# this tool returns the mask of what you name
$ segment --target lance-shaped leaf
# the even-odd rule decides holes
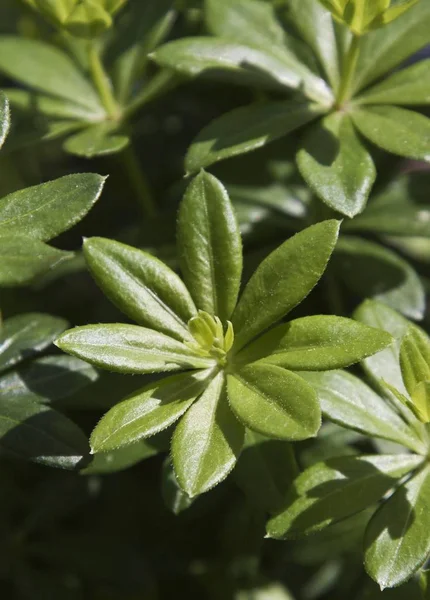
[[[335,112],[312,127],[303,142],[302,146],[297,155],[298,167],[305,180],[318,196],[329,206],[340,213],[353,217],[364,209],[376,176],[376,169],[370,154],[356,132],[348,115]]]
[[[354,91],[361,89],[402,63],[409,57],[428,44],[428,33],[430,25],[430,3],[420,1],[400,18],[376,31],[362,38],[360,45],[360,54],[356,73],[354,77]]]
[[[101,474],[109,474],[118,472],[126,469],[138,463],[162,452],[168,452],[170,441],[170,430],[166,430],[148,439],[142,439],[135,443],[130,444],[119,449],[112,450],[107,452],[100,452],[94,455],[92,462],[84,469],[80,472],[85,475]]]
[[[381,589],[397,586],[411,578],[426,561],[430,552],[429,522],[430,506],[430,470],[428,466],[399,488],[392,497],[382,504],[369,523],[365,535],[365,566],[369,575],[380,585]]]
[[[390,335],[380,330],[366,326],[350,319],[328,315],[319,315],[297,319],[281,325],[272,329],[251,343],[237,355],[236,361],[242,363],[248,363],[262,360],[266,363],[297,371],[310,371],[327,370],[346,367],[386,348],[394,340]]]
[[[220,38],[260,50],[266,54],[276,57],[300,82],[300,91],[309,97],[317,101],[330,103],[332,94],[325,82],[310,71],[298,55],[294,52],[297,41],[294,37],[288,34],[276,17],[274,7],[267,3],[260,0],[206,0],[205,13],[207,25],[211,32]]]
[[[305,41],[312,48],[319,60],[333,88],[336,89],[339,83],[339,58],[334,25],[330,13],[322,8],[319,2],[312,0],[290,0],[287,6],[289,16]]]
[[[422,329],[415,325],[411,325],[402,341],[400,351],[400,364],[404,384],[410,395],[412,395],[417,385],[423,381],[430,381],[430,339]]]
[[[311,104],[294,100],[279,102],[265,102],[239,108],[227,113],[216,119],[203,129],[194,140],[187,153],[185,161],[185,168],[188,173],[193,173],[218,161],[255,150],[295,130],[314,119],[321,113],[321,108]]]
[[[179,340],[187,339],[192,341],[186,324],[196,313],[196,309],[188,291],[179,277],[161,261],[147,253],[118,242],[102,238],[90,238],[84,242],[84,253],[89,267],[96,281],[103,291],[120,310],[139,323],[163,332]]]
[[[267,512],[275,512],[282,508],[286,492],[299,472],[292,445],[287,442],[272,440],[253,431],[247,429],[245,439],[245,445],[234,472],[235,481],[245,494],[249,503]]]
[[[170,371],[191,368],[204,368],[212,365],[212,360],[199,356],[182,343],[162,333],[139,326],[124,324],[102,324],[77,327],[66,332],[56,340],[56,345],[64,351],[72,355],[87,361],[96,366],[108,370],[125,373],[152,373]]]
[[[73,253],[59,250],[31,237],[19,233],[7,234],[3,233],[0,237],[0,285],[5,286],[19,286],[29,283],[37,277],[48,272],[60,263],[73,257]]]
[[[64,52],[54,46],[41,41],[10,35],[0,36],[0,71],[6,75],[24,85],[52,96],[74,102],[89,109],[95,119],[103,117],[104,112],[96,92],[92,86],[70,57]]]
[[[268,48],[264,49],[249,46],[228,40],[214,37],[193,37],[176,40],[164,45],[151,54],[151,58],[162,67],[193,77],[203,76],[210,79],[223,80],[237,84],[256,87],[271,90],[286,91],[285,88],[299,89],[303,84],[302,72],[307,68],[285,52],[280,55],[272,53]],[[308,70],[305,74],[313,81],[320,83],[321,92],[317,94],[307,90],[309,98],[329,96],[327,104],[330,98],[326,85]]]
[[[2,147],[5,140],[7,136],[10,126],[10,113],[8,100],[4,93],[0,91],[0,148]]]
[[[90,173],[69,175],[46,183],[30,187],[10,194],[0,199],[0,234],[24,234],[31,238],[47,241],[55,237],[78,222],[84,217],[100,196],[105,181],[104,177]]]
[[[43,350],[51,344],[55,339],[68,325],[65,320],[45,314],[37,313],[27,313],[10,318],[4,321],[0,333],[0,370],[4,370],[21,361]]]
[[[33,360],[28,366],[23,366],[16,370],[8,373],[0,378],[0,394],[16,397],[19,403],[19,397],[24,395],[28,397],[32,396],[34,400],[45,403],[52,403],[72,395],[78,391],[94,382],[98,379],[98,372],[89,364],[71,356],[62,355],[44,357]]]
[[[91,436],[91,446],[94,453],[111,451],[151,436],[162,431],[179,419],[207,386],[210,371],[200,371],[181,374],[162,379],[160,382],[152,383],[136,394],[114,406],[98,423]]]
[[[288,240],[266,258],[259,266],[244,289],[232,318],[235,334],[235,348],[236,352],[253,338],[275,323],[289,312],[307,296],[319,280],[323,273],[337,241],[340,223],[335,220],[328,220],[305,229]]]
[[[103,156],[121,152],[131,142],[128,136],[116,132],[116,125],[109,123],[100,123],[91,127],[88,127],[68,138],[63,145],[64,150],[69,153],[78,156],[86,158],[93,158],[97,156]]]
[[[372,203],[363,214],[345,224],[344,230],[351,231],[368,231],[380,235],[385,235],[407,237],[413,236],[430,238],[430,210],[422,205],[415,206],[408,204],[394,204],[384,203],[378,204]]]
[[[422,319],[425,308],[425,291],[419,277],[410,264],[396,253],[380,244],[362,238],[343,235],[338,241],[332,263],[334,268],[351,291],[362,297],[372,297],[385,303],[409,317],[416,319]]]
[[[51,466],[67,469],[72,469],[78,466],[88,454],[89,449],[87,439],[83,432],[71,421],[59,413],[24,396],[20,397],[18,402],[16,398],[5,396],[0,396],[0,448],[14,456]]]
[[[235,308],[239,291],[242,268],[242,249],[240,233],[232,205],[224,186],[212,175],[202,172],[194,180],[188,188],[180,207],[178,222],[178,236],[179,254],[182,274],[197,307],[210,314],[218,316],[224,324]]]
[[[374,144],[391,153],[419,160],[430,161],[430,119],[424,115],[398,107],[385,105],[361,108],[350,113],[354,123],[361,133]]]
[[[426,59],[418,62],[411,66],[396,72],[385,79],[381,82],[373,86],[359,97],[360,104],[387,104],[422,105],[430,103],[430,59]]]
[[[232,374],[228,375],[228,394],[230,405],[239,418],[247,427],[268,437],[288,441],[301,440],[313,437],[317,434],[321,424],[321,410],[315,392],[312,387],[297,375],[277,366],[260,363],[245,366]]]
[[[276,538],[292,538],[310,534],[355,514],[378,502],[384,494],[394,486],[397,480],[418,466],[423,461],[421,456],[407,455],[366,456],[340,457],[317,463],[306,470],[297,478],[287,495],[283,511],[271,519],[267,526],[268,536]]]
[[[191,497],[204,493],[226,478],[235,465],[243,445],[245,429],[242,424],[231,411],[227,398],[224,373],[220,372],[211,382],[202,395],[187,412],[176,427],[172,440],[172,457],[174,470],[180,487]]]
[[[419,453],[425,452],[425,444],[414,429],[408,426],[387,400],[382,398],[363,382],[352,374],[342,371],[329,371],[322,373],[301,373],[302,377],[316,390],[323,414],[327,418],[343,427],[348,428],[373,437],[386,439],[402,445]]]

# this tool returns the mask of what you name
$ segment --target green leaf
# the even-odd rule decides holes
[[[206,0],[205,15],[208,26],[211,32],[220,38],[260,50],[266,54],[274,56],[282,62],[289,71],[299,79],[300,83],[293,86],[312,99],[330,104],[332,100],[332,94],[324,81],[312,73],[303,62],[291,49],[295,41],[292,36],[288,36],[275,15],[274,8],[269,3],[258,0]]]
[[[247,427],[268,437],[282,440],[291,441],[301,440],[316,436],[321,424],[321,414],[315,391],[299,376],[277,366],[260,363],[245,366],[232,374],[228,375],[228,394],[230,405],[239,418]]]
[[[65,355],[43,357],[32,361],[28,366],[24,366],[15,371],[9,372],[0,379],[0,394],[16,397],[18,403],[20,396],[24,395],[40,402],[47,403],[52,403],[72,395],[78,391],[94,382],[98,379],[98,373],[93,367],[81,360]]]
[[[308,103],[290,100],[281,102],[265,102],[239,108],[225,114],[211,122],[202,130],[194,140],[187,153],[185,161],[185,168],[188,173],[193,173],[218,161],[255,150],[262,147],[276,139],[282,137],[304,125],[314,119],[321,113],[321,109]]]
[[[350,231],[359,231],[370,232],[381,235],[388,235],[406,237],[413,236],[430,238],[430,210],[423,206],[412,206],[408,204],[391,204],[381,203],[381,205],[375,203],[371,203],[363,214],[345,224],[343,230]]]
[[[0,39],[0,71],[11,78],[24,85],[52,96],[76,103],[88,109],[93,115],[93,119],[99,119],[103,117],[105,112],[101,105],[97,94],[95,90],[69,56],[64,52],[54,46],[38,40],[33,40],[11,35],[2,35]]]
[[[387,104],[422,105],[430,103],[430,59],[426,59],[394,73],[381,82],[373,86],[356,99],[362,104]]]
[[[77,223],[84,217],[100,196],[105,181],[104,177],[90,173],[69,175],[43,184],[30,187],[10,194],[0,199],[0,235],[24,234],[31,238],[47,241],[57,236]]]
[[[89,450],[86,436],[74,423],[59,413],[24,396],[18,399],[0,396],[0,448],[8,453],[17,457],[54,467],[69,469],[74,469],[82,462],[87,455]]]
[[[305,86],[303,91],[310,98],[328,105],[330,101],[330,93],[324,82],[315,76],[286,51],[275,54],[271,52],[269,48],[261,49],[221,38],[203,37],[191,37],[169,42],[151,54],[151,58],[160,66],[191,77],[202,77],[230,82],[239,85],[251,86],[271,90],[286,91],[286,88],[299,89]],[[303,74],[314,84],[306,86],[303,80]]]
[[[385,303],[409,317],[416,319],[422,319],[425,308],[425,293],[420,279],[412,267],[394,251],[377,243],[361,238],[344,235],[340,238],[336,248],[332,263],[338,274],[343,280],[349,289],[360,297],[372,297]]]
[[[340,77],[339,78],[340,69],[338,51],[334,26],[330,13],[322,8],[318,2],[314,0],[290,0],[287,6],[288,14],[301,35],[301,36],[312,49],[319,60],[333,88],[337,89]]]
[[[16,233],[12,234],[2,234],[0,237],[0,255],[1,259],[0,270],[0,286],[15,286],[29,283],[37,277],[51,270],[61,262],[73,257],[73,253],[59,250],[25,235]]]
[[[115,473],[126,469],[140,462],[169,449],[170,434],[167,438],[166,433],[171,434],[169,430],[156,435],[149,439],[144,439],[121,448],[107,452],[100,452],[93,456],[93,459],[89,466],[80,471],[82,475],[99,475]]]
[[[381,505],[369,523],[365,535],[365,567],[369,575],[380,585],[381,589],[397,586],[411,578],[426,561],[430,552],[429,522],[430,506],[430,469],[427,467],[420,472],[397,490],[394,495]]]
[[[0,90],[0,148],[2,147],[7,136],[9,131],[10,125],[10,116],[9,103],[7,98],[4,93]]]
[[[411,325],[408,329],[406,334],[402,340],[400,351],[400,365],[404,384],[411,398],[412,409],[423,423],[430,423],[430,339],[424,331],[415,325]]]
[[[324,416],[339,425],[373,437],[387,439],[411,449],[416,452],[425,452],[425,446],[414,430],[408,426],[405,422],[391,406],[389,402],[378,395],[360,379],[349,373],[342,371],[333,371],[321,373],[301,373],[302,377],[314,388],[318,396]]]
[[[48,347],[55,339],[67,326],[67,322],[63,319],[40,313],[28,313],[12,317],[3,322],[0,332],[0,370],[2,371]]]
[[[362,211],[365,206],[376,177],[376,169],[371,156],[355,131],[349,115],[335,112],[313,126],[305,138],[302,146],[297,155],[298,166],[302,176],[318,196],[329,206],[335,210],[351,218]]]
[[[351,114],[354,123],[361,133],[374,144],[391,153],[418,160],[430,161],[430,119],[418,113],[393,106],[381,105],[354,110]]]
[[[63,145],[64,150],[69,153],[80,157],[91,158],[119,153],[130,144],[130,137],[115,132],[116,126],[109,123],[101,123],[90,127],[88,127],[68,138]]]
[[[89,238],[84,243],[84,252],[87,263],[96,281],[106,295],[123,312],[138,323],[156,329],[181,341],[185,339],[194,341],[187,328],[188,320],[196,315],[196,309],[188,291],[179,277],[161,261],[147,253],[115,241],[102,238]]]
[[[248,363],[261,360],[268,364],[274,364],[284,368],[299,371],[303,370],[308,371],[328,370],[346,367],[386,348],[393,340],[391,336],[378,329],[368,327],[350,319],[328,315],[320,315],[300,318],[278,326],[269,331],[250,344],[237,355],[236,361],[242,363]]]
[[[150,384],[132,396],[113,407],[98,423],[91,436],[91,446],[94,453],[111,451],[136,442],[143,438],[151,436],[162,431],[179,419],[206,387],[211,370],[180,374],[162,379],[161,381]]]
[[[372,82],[402,63],[408,58],[427,45],[429,40],[428,33],[430,26],[430,4],[425,1],[420,1],[399,19],[380,29],[365,36],[362,40],[360,46],[360,54],[356,73],[354,77],[354,91],[361,90]]]
[[[178,425],[173,435],[171,450],[174,470],[180,487],[191,497],[206,492],[225,479],[235,465],[244,441],[244,428],[228,406],[224,375],[221,371],[211,382],[202,395],[187,412]]]
[[[73,97],[69,100],[52,96],[36,91],[12,88],[3,88],[13,109],[27,113],[44,116],[50,118],[62,119],[76,121],[86,121],[90,123],[94,120],[94,113],[89,108],[73,102]]]
[[[285,495],[293,480],[298,474],[298,469],[292,445],[287,442],[273,440],[247,429],[245,439],[245,445],[234,472],[235,481],[245,494],[249,503],[266,512],[274,512],[280,510],[283,504]]]
[[[56,340],[56,345],[65,352],[89,362],[97,367],[123,373],[134,373],[138,374],[162,372],[193,368],[205,368],[215,364],[213,360],[199,356],[182,343],[162,333],[136,325],[120,324],[101,324],[99,325],[89,325],[68,330]]]
[[[195,500],[189,496],[180,488],[172,466],[171,460],[169,457],[163,462],[161,490],[164,502],[166,506],[173,514],[178,515],[192,505]]]
[[[312,533],[357,513],[378,502],[383,495],[394,486],[397,480],[418,466],[422,461],[422,457],[407,454],[403,455],[367,456],[339,457],[315,464],[303,472],[295,481],[286,498],[284,509],[269,521],[267,526],[268,536],[275,538],[294,538]]]
[[[239,291],[242,269],[242,246],[239,228],[227,192],[221,183],[211,175],[202,171],[189,186],[180,207],[178,222],[178,250],[182,274],[195,303],[198,308],[219,317],[223,323],[229,319],[235,307]]]
[[[335,220],[328,220],[309,227],[295,235],[270,254],[259,266],[247,284],[232,317],[235,334],[234,348],[236,352],[256,336],[287,314],[307,296],[322,276],[337,241],[340,222]]]

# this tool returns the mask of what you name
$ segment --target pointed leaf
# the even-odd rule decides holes
[[[67,326],[67,322],[63,319],[40,313],[27,313],[6,319],[3,323],[0,332],[0,370],[4,370],[21,361],[47,348],[55,339]]]
[[[314,0],[291,0],[288,4],[288,14],[291,19],[305,41],[311,47],[318,58],[333,88],[337,89],[339,82],[339,59],[334,25],[330,13],[324,9],[319,3]]]
[[[98,423],[91,436],[91,446],[94,453],[111,451],[128,445],[161,432],[179,419],[207,386],[207,382],[210,372],[198,371],[173,376],[163,379],[159,382],[151,383],[142,390],[113,407]]]
[[[297,319],[274,328],[250,344],[236,356],[235,362],[246,363],[262,360],[268,364],[274,364],[284,368],[299,371],[313,371],[334,369],[346,367],[384,349],[393,341],[392,337],[379,329],[370,328],[350,319],[328,315],[319,315]]]
[[[162,333],[139,326],[123,324],[102,324],[100,325],[89,325],[68,330],[56,340],[56,345],[65,352],[89,362],[97,367],[123,373],[135,373],[140,374],[170,371],[193,368],[206,368],[213,364],[212,360],[199,356],[182,343]]]
[[[281,102],[265,102],[239,108],[225,114],[211,122],[195,138],[186,155],[185,166],[188,173],[193,173],[218,161],[255,150],[264,146],[274,140],[284,136],[316,118],[322,110],[308,103],[290,100]]]
[[[105,177],[90,173],[69,175],[46,183],[30,187],[10,194],[0,199],[0,235],[16,233],[27,235],[31,238],[47,241],[55,237],[81,220],[98,199],[103,188]]]
[[[365,537],[365,566],[369,575],[380,585],[381,589],[397,586],[411,578],[426,561],[430,552],[429,522],[430,506],[430,470],[428,466],[399,488],[392,497],[382,504],[367,526]]]
[[[158,330],[180,340],[187,339],[192,340],[187,327],[188,320],[196,314],[196,309],[189,293],[180,278],[161,261],[145,252],[118,242],[102,238],[90,238],[85,241],[84,246],[85,258],[94,278],[103,291],[118,308],[138,323]]]
[[[402,341],[400,349],[400,365],[404,384],[410,395],[413,396],[416,386],[420,383],[426,381],[430,382],[430,340],[426,333],[420,328],[414,325],[410,325]]]
[[[221,371],[211,382],[203,394],[186,413],[177,426],[172,439],[172,457],[174,469],[180,487],[191,497],[205,492],[212,488],[225,479],[233,468],[241,451],[244,439],[244,428],[228,406],[224,375]]]
[[[358,378],[351,374],[343,371],[332,371],[323,373],[301,373],[302,377],[314,388],[318,396],[324,416],[339,425],[373,437],[387,439],[411,449],[416,452],[425,452],[425,445],[414,430],[410,428],[392,407],[389,402],[378,395],[368,386]]]
[[[430,103],[430,59],[426,59],[394,73],[379,83],[373,86],[363,94],[359,96],[359,100],[360,104],[387,104],[422,105]]]
[[[161,491],[165,505],[173,514],[178,515],[192,505],[195,500],[189,496],[183,491],[179,485],[174,471],[172,465],[170,457],[169,457],[163,462]]]
[[[24,396],[19,399],[0,396],[0,448],[4,450],[11,455],[54,467],[74,470],[87,455],[89,450],[86,436],[74,423],[59,413]]]
[[[267,512],[279,511],[283,506],[285,494],[299,472],[292,445],[287,442],[273,440],[247,429],[245,440],[245,445],[234,472],[235,481],[245,494],[251,504]]]
[[[34,115],[54,118],[59,119],[68,119],[76,121],[85,121],[92,122],[94,119],[94,113],[88,108],[76,103],[71,99],[70,101],[41,93],[36,91],[13,88],[3,88],[13,109]]]
[[[10,116],[9,103],[7,98],[4,93],[0,91],[0,148],[2,147],[5,140],[8,134],[10,126]]]
[[[198,308],[219,317],[223,323],[230,318],[236,304],[240,286],[242,267],[242,249],[240,233],[232,205],[225,189],[217,179],[209,174],[202,172],[193,181],[188,188],[180,207],[178,222],[178,234],[179,254],[182,274],[189,290]]]
[[[337,240],[340,223],[335,220],[328,220],[305,229],[288,240],[266,258],[259,266],[244,289],[232,318],[235,334],[235,343],[233,348],[237,351],[252,339],[287,314],[307,296],[322,276]]]
[[[67,54],[54,46],[41,41],[10,35],[2,35],[0,39],[0,71],[11,78],[24,85],[52,96],[72,101],[89,109],[92,113],[94,118],[103,118],[104,112],[96,92],[92,86],[72,60]]]
[[[299,170],[308,184],[321,199],[329,206],[340,213],[353,217],[364,209],[376,176],[376,169],[370,154],[363,144],[355,130],[348,115],[336,111],[312,127],[303,141],[303,145],[297,155],[297,159]]]
[[[70,259],[74,256],[73,253],[59,250],[26,235],[16,233],[12,234],[7,234],[3,233],[0,237],[0,285],[5,286],[17,286],[29,283],[37,277],[49,271],[63,261]]]
[[[69,153],[80,157],[91,158],[119,153],[130,144],[130,137],[115,132],[116,126],[113,126],[109,123],[102,123],[91,127],[88,127],[68,138],[63,145],[64,150]]]
[[[383,105],[363,108],[352,112],[351,115],[354,123],[361,133],[374,144],[391,153],[419,160],[430,161],[430,118],[415,112],[392,106]]]
[[[288,441],[303,440],[316,435],[321,425],[321,416],[320,409],[314,389],[297,375],[274,365],[260,363],[245,366],[233,374],[228,375],[228,394],[230,405],[239,418],[247,427],[268,437]]]
[[[32,398],[36,401],[46,403],[52,403],[72,395],[78,391],[94,382],[98,379],[98,373],[92,366],[85,362],[70,356],[61,355],[59,356],[48,356],[33,360],[28,366],[24,366],[15,371],[9,372],[0,379],[0,394],[16,397],[18,403],[20,396],[25,395]]]
[[[380,244],[362,238],[343,235],[339,240],[332,262],[333,266],[350,290],[360,297],[372,297],[385,303],[409,317],[416,319],[422,319],[425,308],[425,293],[419,277],[412,267],[396,253]]]
[[[287,496],[284,510],[268,522],[267,530],[270,537],[279,538],[294,538],[312,533],[357,513],[378,502],[383,495],[394,486],[397,480],[418,466],[422,461],[422,457],[406,454],[404,455],[370,456],[358,456],[333,458],[314,465],[306,470],[297,478]]]
[[[360,55],[354,80],[354,91],[361,89],[402,63],[408,58],[427,45],[429,40],[428,33],[430,26],[430,4],[425,1],[420,1],[410,10],[405,13],[401,18],[382,28],[365,36],[362,40],[360,47]]]

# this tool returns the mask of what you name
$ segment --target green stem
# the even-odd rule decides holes
[[[360,44],[361,40],[360,36],[353,34],[350,46],[348,52],[345,57],[342,76],[337,99],[337,105],[341,108],[345,101],[349,100],[351,96],[353,82],[360,53]]]
[[[95,43],[92,40],[89,44],[89,51],[88,55],[89,59],[89,65],[92,78],[102,103],[109,117],[113,120],[118,120],[120,111],[118,104],[114,96],[110,79],[107,74],[102,63],[98,49]]]
[[[139,161],[131,141],[130,144],[122,151],[121,156],[128,178],[137,195],[137,198],[144,213],[146,215],[151,218],[156,217],[157,211],[156,206],[148,183]]]

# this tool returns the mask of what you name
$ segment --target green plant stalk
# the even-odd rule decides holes
[[[90,41],[88,54],[91,76],[102,103],[109,117],[113,120],[118,120],[120,113],[119,107],[113,93],[110,80],[101,61],[99,52],[96,45],[93,41]]]
[[[342,76],[337,99],[337,106],[341,108],[343,104],[350,99],[354,77],[356,70],[360,53],[361,37],[354,34],[353,35],[349,49],[345,57]]]
[[[137,196],[137,198],[144,214],[149,217],[152,218],[156,216],[157,212],[156,206],[150,188],[135,151],[131,141],[130,144],[122,151],[120,156],[122,160],[127,176]]]

